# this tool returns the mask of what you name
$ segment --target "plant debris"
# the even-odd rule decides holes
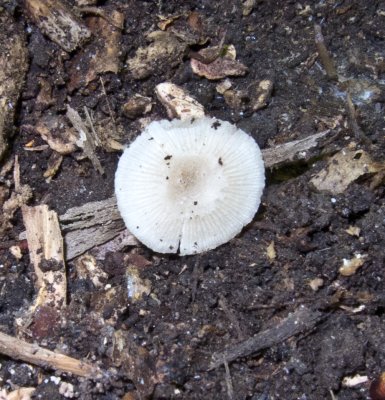
[[[371,174],[384,170],[385,165],[381,163],[377,163],[372,160],[368,153],[363,150],[356,150],[344,149],[339,152],[329,159],[327,166],[318,173],[312,177],[311,182],[318,190],[327,191],[333,194],[338,194],[344,192],[352,182],[356,181],[360,177],[364,175]]]

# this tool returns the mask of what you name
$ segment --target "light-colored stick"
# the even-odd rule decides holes
[[[45,349],[35,344],[31,344],[29,343],[0,332],[0,353],[5,355],[11,358],[34,364],[43,367],[48,367],[58,371],[68,373],[87,378],[100,379],[103,375],[101,371],[98,367],[78,360],[68,356]]]

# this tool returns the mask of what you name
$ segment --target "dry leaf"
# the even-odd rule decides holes
[[[202,76],[210,80],[216,80],[224,78],[228,76],[241,76],[245,75],[247,71],[247,67],[238,61],[235,60],[235,49],[232,44],[225,49],[226,53],[222,55],[222,49],[218,48],[217,46],[203,49],[198,52],[199,58],[203,60],[201,61],[195,58],[191,58],[191,66],[194,73],[200,76]],[[206,59],[203,63],[202,61]]]
[[[377,172],[384,169],[384,164],[373,162],[368,153],[363,150],[352,150],[344,149],[339,152],[329,159],[327,166],[312,178],[310,182],[320,191],[327,191],[333,194],[338,194],[344,192],[350,184],[356,180],[361,176],[365,174]]]
[[[76,131],[68,126],[64,116],[51,115],[49,114],[42,117],[38,122],[35,127],[27,125],[27,126],[22,127],[28,131],[37,131],[37,133],[41,135],[42,139],[46,141],[52,150],[64,155],[74,152],[76,149],[76,142],[78,138]]]
[[[87,26],[97,40],[95,40],[85,47],[75,56],[71,62],[70,73],[70,81],[68,85],[68,90],[72,91],[77,88],[81,87],[85,87],[91,82],[96,79],[99,74],[110,72],[117,74],[120,68],[121,40],[121,31],[120,27],[124,25],[124,18],[123,14],[113,9],[108,15],[88,17],[87,22]]]

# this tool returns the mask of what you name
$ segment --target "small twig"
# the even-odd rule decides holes
[[[48,367],[62,372],[69,373],[86,378],[99,379],[104,375],[98,367],[78,360],[68,356],[45,349],[35,344],[31,344],[0,332],[0,353],[12,358],[44,367]]]
[[[230,371],[229,366],[226,360],[223,361],[223,362],[225,369],[225,375],[227,390],[229,400],[233,400],[234,398],[234,393],[232,381]]]
[[[244,336],[240,327],[239,322],[232,310],[229,307],[226,300],[223,295],[219,295],[219,299],[218,303],[225,313],[227,317],[230,321],[234,327],[237,333],[238,339],[242,340],[243,338],[244,340]]]
[[[357,140],[359,140],[367,144],[371,142],[369,140],[366,136],[358,124],[356,116],[356,111],[349,92],[347,92],[346,95],[346,111],[347,109],[349,123]]]
[[[331,57],[329,52],[326,47],[320,25],[314,23],[315,42],[320,59],[325,69],[327,76],[330,80],[338,80],[338,75],[332,58]]]
[[[100,76],[101,87],[102,85],[102,91],[106,99],[106,101],[109,113],[115,127],[116,127],[116,122],[113,113],[110,103],[108,99],[107,92],[106,92],[103,79]]]
[[[259,333],[248,339],[231,346],[222,352],[214,353],[208,369],[210,370],[222,365],[225,361],[230,362],[240,357],[244,357],[255,353],[261,350],[282,342],[291,337],[300,333],[311,330],[320,320],[322,316],[322,312],[314,311],[302,306],[300,308],[288,316],[275,326]]]
[[[194,265],[192,276],[193,276],[192,289],[192,291],[191,298],[193,304],[195,301],[198,285],[199,278],[201,269],[200,266],[201,257],[198,254]]]
[[[20,175],[20,166],[17,154],[15,157],[14,166],[14,174],[13,172],[15,190],[18,194],[19,193],[21,188]]]

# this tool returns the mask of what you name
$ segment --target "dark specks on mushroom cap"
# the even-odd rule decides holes
[[[115,187],[119,210],[128,228],[146,245],[156,251],[163,253],[179,251],[180,255],[193,254],[212,249],[228,241],[241,231],[242,227],[250,222],[258,208],[264,184],[264,169],[260,151],[254,140],[248,135],[227,122],[209,118],[203,118],[192,121],[160,121],[151,123],[146,129],[125,151],[120,159],[115,179]],[[136,226],[140,226],[140,230],[135,230]]]

